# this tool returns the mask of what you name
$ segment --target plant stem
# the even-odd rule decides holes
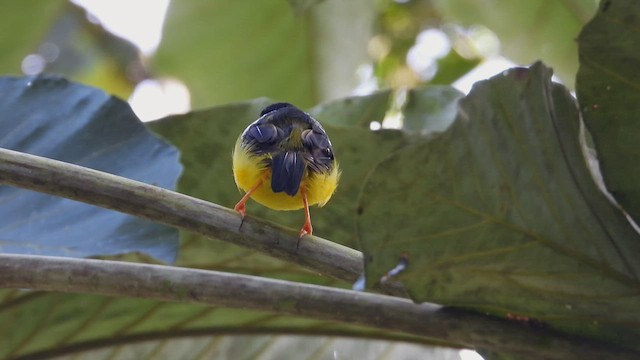
[[[246,308],[317,319],[362,325],[448,341],[462,347],[477,348],[506,353],[522,358],[567,359],[602,358],[630,359],[637,358],[638,354],[599,343],[566,336],[549,329],[442,307],[430,304],[416,304],[401,298],[236,274],[165,266],[98,260],[4,254],[0,254],[0,288],[27,288],[39,290],[140,298],[238,308]]]

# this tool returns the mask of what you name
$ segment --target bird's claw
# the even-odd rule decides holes
[[[234,210],[240,214],[242,218],[243,220],[246,214],[246,207],[245,203],[239,203],[235,205]]]

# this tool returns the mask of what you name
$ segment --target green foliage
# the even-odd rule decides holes
[[[634,28],[640,17],[640,2],[616,2],[607,0],[602,2],[598,15],[583,29],[578,40],[579,45],[581,66],[577,78],[577,94],[581,104],[585,122],[593,137],[607,188],[636,222],[640,222],[640,171],[638,171],[638,144],[640,140],[640,123],[637,118],[640,111],[640,74],[637,70],[637,66],[640,61],[640,37],[636,36]]]
[[[160,74],[178,77],[186,82],[192,93],[192,105],[197,108],[266,96],[275,99],[287,101],[303,107],[310,106],[328,97],[345,94],[356,85],[354,74],[356,67],[367,60],[365,43],[370,36],[372,16],[366,16],[362,4],[369,2],[363,0],[352,2],[324,1],[317,5],[320,11],[299,3],[299,7],[308,8],[306,12],[294,11],[286,1],[276,0],[249,2],[210,1],[206,2],[188,0],[171,3],[162,43],[155,58],[155,68]]]
[[[278,360],[276,349],[268,350],[270,343],[283,342],[287,347],[307,345],[296,349],[296,359],[312,358],[324,346],[333,347],[334,338],[318,336],[313,344],[300,339],[288,339],[277,336],[293,332],[301,334],[351,335],[360,337],[413,340],[411,336],[391,334],[359,327],[291,317],[275,316],[264,312],[152,301],[146,300],[95,296],[31,292],[20,290],[1,290],[0,295],[0,322],[6,325],[0,332],[0,357],[6,359],[21,358],[48,358],[54,355],[72,354],[84,358],[98,359],[121,358],[137,358],[159,352],[156,356],[193,358],[198,354],[208,354],[217,358],[253,358],[257,354]],[[374,353],[392,350],[393,343],[371,341],[345,345],[334,347],[341,355],[371,346]],[[223,338],[222,334],[266,334],[258,339],[237,337]],[[400,355],[404,351],[426,351],[423,347],[400,345]],[[436,354],[455,354],[455,350],[433,349]],[[179,346],[188,338],[191,346]],[[275,351],[276,355],[267,356]]]
[[[0,33],[5,35],[0,36],[0,48],[3,49],[0,53],[0,68],[2,73],[7,73],[16,75],[20,73],[20,65],[24,57],[30,53],[35,52],[40,44],[42,36],[57,18],[58,11],[63,8],[66,1],[61,0],[44,2],[36,0],[28,0],[17,2],[4,2],[2,14],[0,16]],[[32,21],[25,21],[29,19]]]
[[[640,237],[617,208],[599,191],[587,167],[579,141],[579,114],[574,100],[566,89],[550,81],[551,71],[539,63],[529,69],[519,68],[477,84],[469,95],[460,101],[460,110],[453,125],[442,135],[400,150],[380,163],[364,183],[359,203],[358,234],[365,254],[368,282],[372,285],[396,264],[401,254],[408,254],[411,266],[401,277],[415,300],[472,308],[505,316],[509,313],[535,319],[569,331],[609,338],[612,329],[622,327],[621,322],[637,324],[638,297],[633,295],[640,269],[640,264],[634,254],[640,253]],[[627,336],[634,340],[611,337],[610,341],[624,341],[633,346],[638,336],[636,325],[627,325]]]
[[[15,75],[21,74],[21,63],[28,54],[39,56],[40,66],[48,73],[61,74],[74,80],[104,89],[110,93],[126,98],[130,95],[136,83],[146,76],[146,70],[140,59],[140,52],[134,45],[110,33],[100,26],[89,21],[84,10],[70,2],[57,0],[44,2],[28,0],[17,2],[4,1],[0,18],[0,46],[3,50],[0,54],[0,73]]]
[[[296,18],[286,2],[277,0],[269,0],[256,3],[243,1],[180,1],[171,3],[165,27],[163,41],[155,58],[155,66],[162,75],[177,76],[185,81],[192,93],[192,104],[197,107],[263,96],[269,96],[300,104],[310,105],[315,101],[312,80],[311,58],[308,52],[308,31],[300,20]]]
[[[593,0],[561,1],[536,0],[524,1],[502,0],[485,1],[464,0],[437,0],[434,5],[443,13],[444,19],[467,25],[479,24],[487,27],[497,34],[501,41],[502,53],[519,63],[526,64],[539,60],[543,60],[554,68],[556,74],[568,87],[573,87],[574,80],[578,65],[576,38],[581,28],[595,13],[597,2]]]

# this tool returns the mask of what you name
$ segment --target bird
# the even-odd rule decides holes
[[[312,235],[313,231],[309,209],[313,205],[324,206],[330,199],[336,190],[341,172],[335,158],[331,141],[320,123],[307,113],[288,103],[278,102],[265,107],[260,113],[259,118],[249,125],[237,139],[232,155],[234,179],[238,188],[245,193],[233,209],[241,215],[243,221],[246,214],[246,204],[249,198],[269,208],[276,210],[295,210],[304,209],[305,221],[298,235],[298,247],[301,238],[307,235]]]

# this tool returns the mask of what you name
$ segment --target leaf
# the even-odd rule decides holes
[[[7,325],[0,329],[0,355],[3,359],[24,358],[50,358],[54,355],[63,355],[94,359],[109,358],[142,358],[153,354],[160,358],[197,358],[196,354],[216,354],[215,358],[252,358],[259,353],[268,358],[283,358],[277,356],[287,356],[283,347],[290,349],[295,346],[295,359],[311,358],[325,347],[336,349],[341,356],[359,350],[365,353],[378,353],[382,351],[429,351],[452,355],[457,354],[458,350],[440,349],[430,350],[424,347],[379,341],[349,340],[338,340],[318,335],[347,335],[389,339],[399,341],[416,341],[415,337],[354,326],[285,316],[277,316],[268,313],[244,309],[240,310],[189,304],[160,302],[148,300],[37,292],[18,290],[1,290],[0,295],[0,323]],[[222,336],[237,334],[260,334],[281,335],[287,333],[294,333],[317,336],[305,339],[287,336]]]
[[[207,2],[185,0],[171,3],[168,12],[162,40],[154,60],[155,67],[161,75],[178,77],[186,83],[191,92],[193,107],[197,108],[266,96],[281,101],[286,101],[305,108],[323,99],[345,95],[358,84],[354,75],[356,67],[368,60],[366,43],[371,36],[373,19],[373,9],[367,0],[352,2],[326,0],[308,10],[308,15],[298,17],[288,2],[279,0],[248,2],[211,1]]]
[[[563,330],[636,346],[640,327],[638,286],[640,238],[621,213],[598,189],[589,173],[579,143],[579,114],[574,100],[566,89],[550,81],[552,71],[538,63],[529,69],[518,68],[476,84],[470,94],[461,100],[458,116],[450,129],[431,140],[425,140],[400,150],[380,163],[366,180],[360,199],[357,232],[365,252],[367,285],[371,286],[396,264],[401,253],[409,254],[409,268],[398,278],[404,282],[415,301],[427,301],[531,319],[552,325]]]
[[[176,150],[148,132],[126,103],[99,90],[69,82],[59,77],[40,76],[21,78],[0,78],[0,147],[56,159],[172,189],[175,185],[181,170]],[[76,257],[119,254],[137,251],[142,252],[169,263],[175,259],[177,248],[177,230],[126,215],[65,199],[5,186],[0,188],[0,235],[0,248],[1,252]]]
[[[409,90],[408,95],[407,102],[403,110],[404,117],[403,124],[404,129],[423,133],[438,132],[446,130],[453,121],[457,113],[457,108],[458,100],[465,95],[451,86],[428,86]]]
[[[372,121],[376,121],[380,123],[384,120],[385,115],[390,106],[391,90],[386,89],[375,92],[366,96],[356,96],[344,98],[320,104],[310,110],[309,113],[323,124],[328,124],[338,126],[359,126],[368,129]]]
[[[595,12],[597,2],[592,0],[564,1],[535,0],[531,1],[496,0],[486,1],[462,0],[438,0],[435,4],[442,13],[445,21],[459,21],[466,25],[480,24],[489,28],[499,37],[501,44],[501,51],[508,57],[521,64],[528,64],[540,59],[553,66],[558,77],[566,84],[573,88],[574,78],[578,66],[577,59],[577,47],[574,40],[582,27]]]
[[[3,4],[3,10],[0,14],[0,33],[5,34],[0,37],[0,48],[3,50],[0,53],[0,73],[4,74],[9,73],[15,74],[20,73],[20,66],[23,59],[29,54],[37,51],[43,36],[57,17],[60,9],[64,7],[67,1],[51,1],[43,2],[35,0],[28,0],[17,2],[7,2]]]
[[[638,144],[640,140],[640,123],[637,118],[640,108],[640,75],[637,70],[640,65],[640,39],[637,35],[637,21],[640,16],[640,4],[636,1],[607,1],[602,1],[598,14],[583,30],[579,37],[580,67],[577,78],[577,93],[583,112],[585,122],[594,140],[603,176],[609,191],[623,207],[636,221],[640,221],[640,170]]]
[[[231,152],[237,138],[246,127],[257,118],[262,108],[271,102],[265,98],[249,102],[233,104],[171,117],[149,124],[150,128],[159,133],[180,149],[185,170],[179,185],[178,191],[231,208],[240,200],[242,194],[237,189],[232,174]],[[337,192],[325,207],[311,209],[314,234],[352,247],[356,245],[353,224],[358,194],[364,177],[386,155],[407,143],[407,136],[399,131],[372,131],[367,128],[335,127],[327,125],[325,129],[331,138],[338,161],[343,164],[341,180]],[[291,280],[322,282],[326,284],[331,280],[317,278],[304,269],[291,269],[291,265],[233,245],[202,239],[191,234],[183,233],[179,264],[186,266],[211,268],[283,278]],[[262,217],[277,223],[289,226],[297,233],[304,221],[303,211],[273,211],[250,200],[247,211],[248,216]],[[370,97],[364,97],[355,102],[348,99],[341,105],[335,102],[331,109],[340,108],[347,114],[354,114],[351,106],[358,108],[371,108],[367,101],[376,103],[378,94]],[[381,116],[387,109],[379,109],[377,113],[370,113],[373,118]],[[332,110],[333,115],[343,117]],[[323,118],[322,111],[317,116]]]

